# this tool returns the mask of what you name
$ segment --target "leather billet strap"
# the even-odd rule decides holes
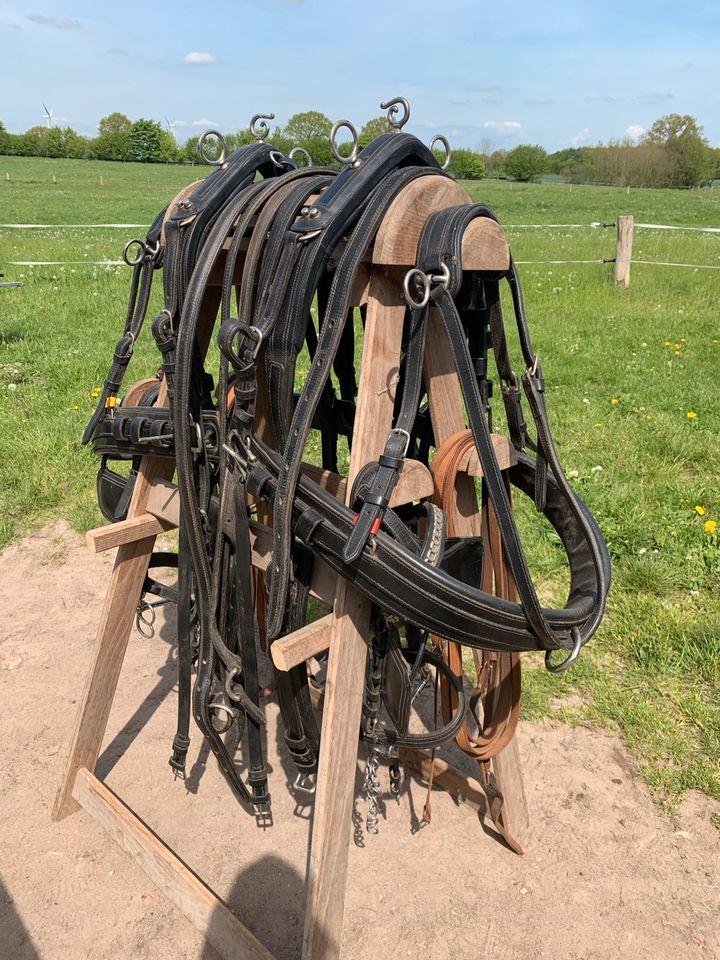
[[[160,241],[163,223],[167,208],[164,208],[156,217],[148,231],[145,241],[141,245],[142,254],[134,264],[128,308],[123,333],[115,348],[113,362],[103,384],[96,408],[82,435],[82,443],[87,444],[91,438],[95,428],[105,414],[107,409],[111,409],[120,390],[126,369],[132,357],[135,344],[144,324],[150,297],[154,271],[163,265],[163,248]]]

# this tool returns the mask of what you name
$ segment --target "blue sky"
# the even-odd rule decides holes
[[[275,111],[278,124],[300,110],[319,109],[332,119],[347,118],[359,125],[379,112],[379,101],[401,94],[409,98],[413,115],[408,129],[425,139],[440,131],[456,146],[506,148],[522,142],[539,143],[551,150],[639,133],[666,112],[696,115],[712,145],[720,145],[720,3],[677,4],[662,0],[536,3],[520,0],[504,4],[482,0],[384,0],[358,0],[354,4],[321,0],[207,0],[189,5],[162,0],[112,4],[79,0],[32,0],[28,3],[0,1],[0,118],[13,133],[41,121],[43,101],[79,133],[94,134],[100,117],[117,109],[134,119],[140,116],[177,121],[176,134],[180,141],[213,123],[228,131],[244,127],[253,113]]]

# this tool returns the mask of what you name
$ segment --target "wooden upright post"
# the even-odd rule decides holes
[[[614,276],[615,284],[628,289],[630,282],[630,267],[631,263],[634,225],[634,216],[629,215],[617,217],[617,237]]]

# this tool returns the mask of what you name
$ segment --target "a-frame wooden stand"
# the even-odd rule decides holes
[[[53,818],[62,819],[80,806],[93,815],[175,903],[223,957],[239,960],[272,960],[271,955],[218,898],[122,801],[94,775],[132,624],[156,536],[178,524],[177,494],[172,484],[173,461],[143,458],[126,520],[87,534],[92,550],[119,547],[96,640],[94,657],[84,690],[65,774],[54,805]],[[286,668],[330,647],[308,878],[303,960],[336,960],[340,955],[352,806],[371,603],[319,562],[313,577],[312,592],[333,605],[333,613],[272,646],[274,663]],[[357,284],[355,303],[368,303],[350,469],[347,481],[311,467],[309,472],[339,495],[349,490],[361,466],[381,454],[391,425],[405,307],[401,292],[403,274],[414,262],[420,233],[431,212],[469,202],[466,192],[452,180],[430,176],[415,181],[400,194],[387,214]],[[454,366],[439,320],[431,315],[425,375],[435,439],[438,444],[464,426],[464,407]],[[473,219],[462,244],[464,269],[507,269],[509,253],[502,231],[491,220]],[[517,837],[527,828],[527,813],[515,740],[494,761],[494,772],[505,797],[506,817]],[[459,533],[480,532],[473,475],[480,469],[472,458],[458,488],[458,508],[463,518]],[[433,485],[425,468],[419,465],[404,470],[393,503],[407,502],[430,494]],[[210,287],[203,309],[204,348],[212,333],[220,291]],[[263,569],[269,562],[267,529],[255,523],[254,564]],[[506,466],[513,462],[509,443],[498,437],[497,449]],[[478,791],[471,781],[453,774],[472,793]],[[437,762],[438,773],[447,775],[447,766]]]

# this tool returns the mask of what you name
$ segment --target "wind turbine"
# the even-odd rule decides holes
[[[44,112],[42,119],[46,120],[48,129],[54,126],[54,121],[66,122],[68,118],[59,117],[55,117],[53,109],[47,107],[43,101],[42,105],[45,112]]]
[[[165,120],[167,127],[169,131],[173,137],[175,136],[174,131],[177,121],[170,121],[165,115]]]

